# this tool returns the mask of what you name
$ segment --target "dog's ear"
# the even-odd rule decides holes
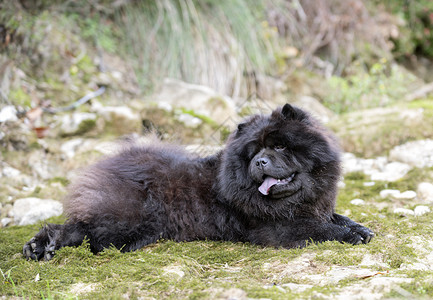
[[[238,125],[237,130],[237,134],[241,133],[246,126],[246,123],[241,123],[239,124]]]
[[[296,109],[288,103],[284,105],[281,112],[282,116],[287,120],[296,119],[298,114],[297,113]]]

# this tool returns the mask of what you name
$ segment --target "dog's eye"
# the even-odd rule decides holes
[[[275,145],[274,148],[275,151],[283,151],[287,148],[285,146],[281,145]]]

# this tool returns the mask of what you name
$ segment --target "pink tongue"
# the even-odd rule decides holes
[[[263,195],[267,195],[269,194],[269,190],[273,185],[277,184],[277,179],[270,177],[266,177],[264,181],[258,189]]]

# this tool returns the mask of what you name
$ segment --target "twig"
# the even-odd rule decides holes
[[[104,93],[106,89],[105,86],[102,86],[97,90],[87,94],[72,104],[68,106],[56,108],[43,108],[43,111],[46,112],[54,114],[55,113],[67,111],[72,110],[76,108],[85,103],[91,99],[96,97],[99,96]]]

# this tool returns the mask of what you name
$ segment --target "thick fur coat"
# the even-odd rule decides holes
[[[314,119],[305,112],[288,104],[266,116],[256,115],[249,118],[229,137],[226,148],[216,155],[204,158],[193,155],[176,146],[160,143],[150,146],[132,146],[115,156],[107,158],[87,168],[70,187],[64,208],[68,218],[64,225],[48,224],[25,245],[23,251],[25,257],[37,260],[50,259],[60,247],[80,245],[86,237],[89,241],[91,250],[96,253],[112,245],[124,251],[133,251],[163,238],[178,241],[207,240],[219,240],[249,242],[266,246],[303,247],[310,241],[317,242],[333,240],[355,244],[368,243],[374,235],[371,231],[349,219],[334,212],[340,169],[339,152],[335,138]]]

